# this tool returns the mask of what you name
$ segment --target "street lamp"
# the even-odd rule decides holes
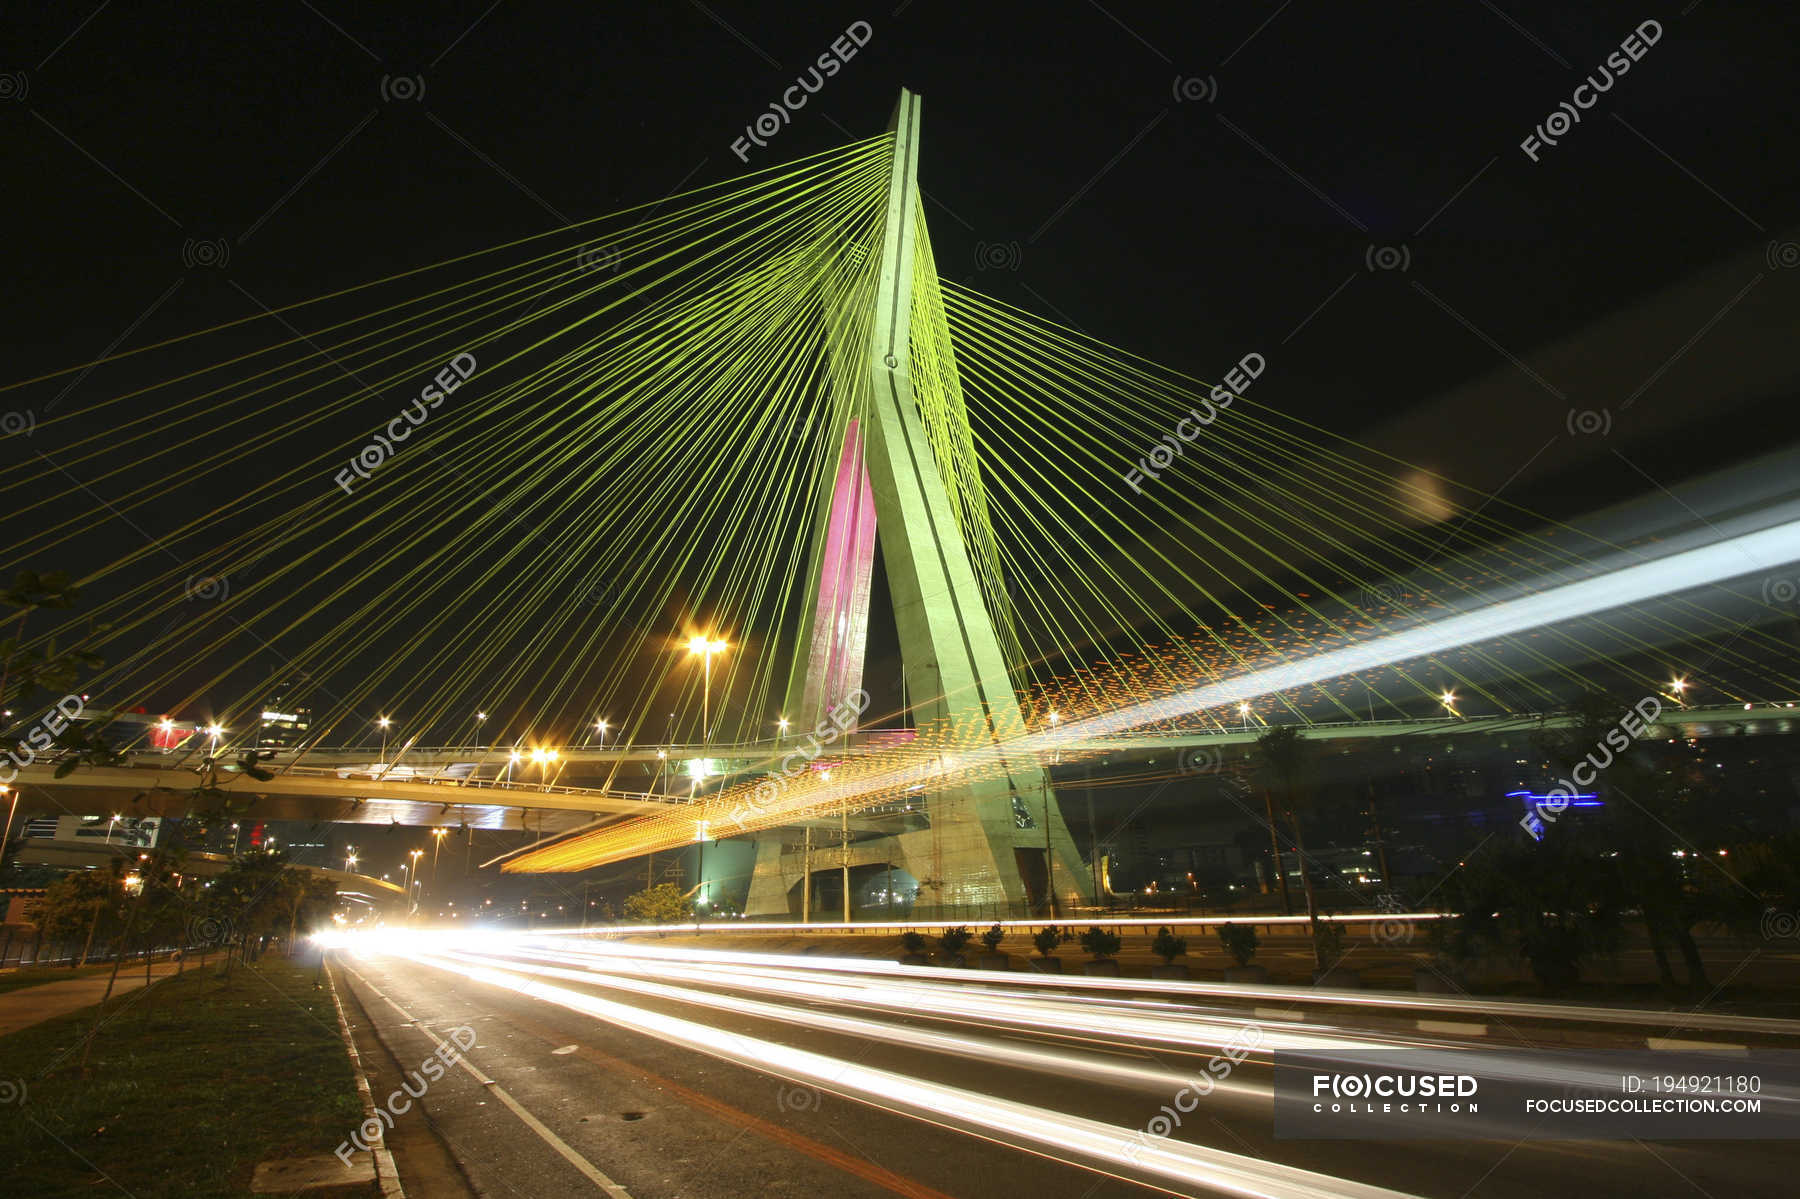
[[[598,719],[595,726],[598,737],[598,748],[604,750],[604,738],[609,726],[605,719]]]
[[[476,743],[479,745],[482,741],[480,735],[482,726],[487,718],[487,713],[478,711],[475,718],[476,726],[475,731]]]
[[[345,861],[345,866],[346,872],[352,872],[359,860],[355,847],[350,847],[347,851]]]
[[[408,852],[411,860],[409,874],[402,874],[407,880],[407,897],[410,908],[411,902],[411,885],[417,881],[416,877],[418,860],[424,854],[422,849],[416,848]]]
[[[19,794],[17,790],[4,784],[0,784],[0,794],[11,793],[11,799],[8,816],[6,821],[4,834],[0,834],[0,870],[4,867],[5,846],[9,843],[10,833],[10,827],[16,813]]]
[[[786,717],[780,717],[777,722],[778,731],[777,742],[777,748],[779,748],[782,738],[788,729],[790,722]]]
[[[1243,731],[1247,732],[1248,722],[1248,717],[1251,710],[1250,705],[1246,702],[1241,702],[1238,708],[1243,724]]]
[[[1456,697],[1452,690],[1446,690],[1441,697],[1441,701],[1451,715],[1456,715],[1455,707]]]
[[[382,716],[375,722],[382,731],[381,770],[384,776],[386,772],[387,742],[387,731],[391,723],[388,717]]]
[[[1670,682],[1670,689],[1674,694],[1677,701],[1685,706],[1683,695],[1687,686],[1686,680],[1678,677]]]
[[[443,838],[449,830],[442,827],[431,829],[434,840],[433,861],[433,887],[435,892],[438,857]]]
[[[709,708],[710,686],[710,662],[713,655],[730,648],[725,641],[711,639],[705,636],[695,635],[686,645],[690,653],[701,655],[703,660],[703,733],[702,744],[703,748],[710,743],[710,725]]]

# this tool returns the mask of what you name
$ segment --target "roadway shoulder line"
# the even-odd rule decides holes
[[[361,1097],[367,1119],[377,1119],[377,1109],[373,1101],[373,1096],[338,993],[332,971],[328,969],[326,975],[329,984],[340,1031],[351,1061],[356,1085]],[[405,1192],[400,1182],[394,1160],[384,1141],[376,1141],[371,1149],[382,1199],[405,1199]]]
[[[1290,1009],[1279,1009],[1259,1007],[1255,1007],[1252,1014],[1258,1019],[1275,1019],[1296,1022],[1304,1022],[1306,1018],[1304,1013],[1295,1012]]]
[[[463,1052],[438,1037],[428,1024],[409,1013],[358,972],[345,967],[346,972],[357,978],[363,985],[436,1043],[441,1054],[447,1051],[454,1053],[456,1062],[519,1118],[573,1167],[613,1199],[632,1199],[630,1192],[623,1186],[613,1181],[545,1125],[493,1079],[476,1067]]]
[[[1647,1037],[1646,1042],[1649,1049],[1655,1051],[1707,1052],[1732,1056],[1748,1056],[1748,1049],[1746,1045],[1684,1039],[1668,1037]]]
[[[1455,1035],[1484,1036],[1488,1035],[1489,1027],[1486,1023],[1478,1023],[1417,1019],[1416,1024],[1418,1031]]]

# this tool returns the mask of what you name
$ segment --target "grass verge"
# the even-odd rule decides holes
[[[8,1163],[6,1192],[48,1197],[124,1192],[136,1196],[248,1196],[254,1165],[266,1159],[330,1154],[363,1117],[328,989],[315,989],[316,959],[306,963],[270,957],[252,967],[235,965],[228,980],[218,965],[192,970],[109,1001],[83,1078],[79,1067],[82,1039],[100,1013],[94,1007],[0,1037],[0,1098],[12,1101],[0,1110],[0,1160]],[[307,1192],[315,1196],[376,1195],[370,1184]]]

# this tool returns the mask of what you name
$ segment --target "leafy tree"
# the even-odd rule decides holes
[[[1080,936],[1080,944],[1094,959],[1107,959],[1120,950],[1121,940],[1118,934],[1110,929],[1097,926],[1093,926]]]
[[[85,946],[79,954],[71,954],[71,967],[78,964],[78,958],[84,961],[93,944],[107,942],[122,929],[125,895],[121,862],[115,859],[107,869],[71,871],[49,886],[37,918],[44,937],[53,942],[82,942]]]
[[[953,957],[962,952],[971,938],[971,931],[965,926],[957,926],[944,930],[939,937],[939,949],[947,957]]]
[[[996,923],[982,934],[981,939],[989,954],[998,954],[1001,943],[1005,940],[1006,932],[1000,924]]]
[[[1288,820],[1294,832],[1296,855],[1307,908],[1309,928],[1316,937],[1318,925],[1316,899],[1304,839],[1303,817],[1308,814],[1311,798],[1308,782],[1310,751],[1297,726],[1281,726],[1257,737],[1255,756],[1272,808],[1278,807]],[[1316,965],[1322,969],[1326,966],[1318,957],[1315,945]],[[1282,875],[1284,902],[1286,894],[1285,879]]]
[[[1258,937],[1254,927],[1248,924],[1231,923],[1219,925],[1217,935],[1222,947],[1240,966],[1247,966],[1258,949]]]
[[[915,930],[907,930],[900,937],[902,947],[907,954],[912,955],[923,954],[927,947],[927,940],[923,935]]]
[[[1162,926],[1151,944],[1152,951],[1162,957],[1167,964],[1172,964],[1175,958],[1186,954],[1187,942],[1185,938],[1174,935],[1168,926]]]
[[[1052,925],[1040,930],[1033,936],[1033,943],[1040,955],[1048,957],[1063,943],[1071,939],[1071,935],[1056,926]]]
[[[666,923],[682,921],[692,913],[692,901],[674,883],[661,883],[629,896],[624,901],[624,912],[628,919],[645,923]]]
[[[1436,891],[1446,910],[1461,913],[1445,922],[1454,925],[1439,936],[1466,955],[1487,948],[1521,957],[1547,991],[1561,991],[1576,983],[1584,961],[1614,952],[1622,941],[1622,911],[1625,896],[1617,873],[1609,868],[1592,829],[1566,822],[1541,842],[1523,840],[1494,841],[1450,873]]]

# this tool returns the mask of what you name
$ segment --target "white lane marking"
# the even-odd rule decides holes
[[[580,1046],[572,1044],[555,1049],[551,1051],[554,1055],[569,1055],[577,1052]]]
[[[1306,1018],[1305,1014],[1285,1009],[1277,1009],[1261,1007],[1257,1007],[1252,1010],[1255,1017],[1261,1019],[1277,1019],[1296,1022],[1304,1022]]]
[[[1744,1045],[1664,1037],[1647,1037],[1646,1041],[1648,1049],[1656,1051],[1697,1051],[1729,1056],[1748,1056],[1748,1047]]]
[[[413,1016],[358,972],[344,968],[404,1018],[436,1042],[440,1053],[451,1049],[456,1055],[456,1061],[572,1166],[613,1199],[633,1199],[628,1190],[608,1177],[559,1137],[490,1077],[474,1066],[467,1056],[444,1041],[424,1022]]]
[[[1455,1035],[1484,1036],[1489,1034],[1488,1024],[1420,1019],[1415,1022],[1419,1031]]]

